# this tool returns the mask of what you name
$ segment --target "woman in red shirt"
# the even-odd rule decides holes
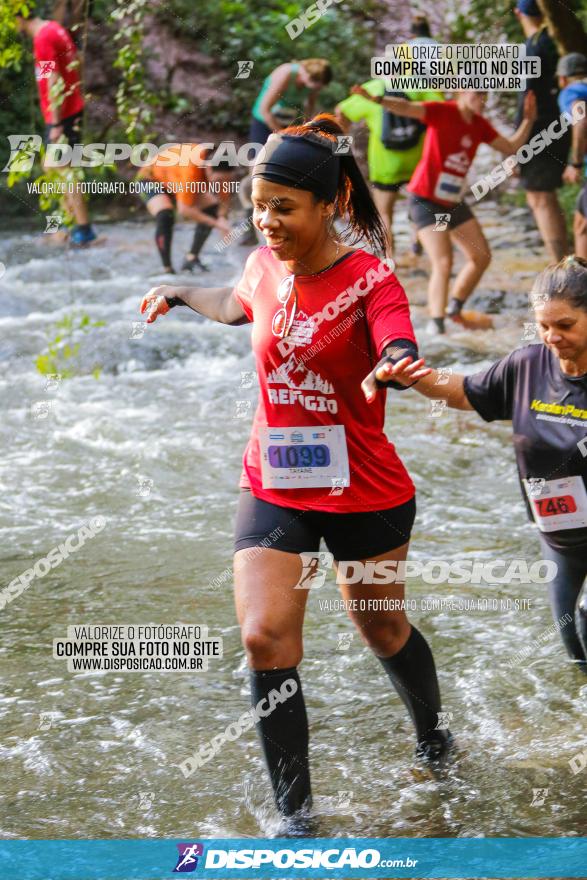
[[[255,716],[278,807],[287,817],[310,805],[307,716],[297,668],[302,658],[302,629],[308,589],[325,557],[317,551],[324,538],[349,615],[366,643],[376,654],[407,708],[416,728],[418,756],[433,762],[444,758],[452,738],[446,730],[437,730],[441,705],[434,661],[426,639],[408,622],[403,605],[403,571],[415,512],[414,485],[384,431],[386,381],[367,403],[360,383],[378,367],[417,353],[406,294],[388,265],[365,250],[348,246],[362,240],[380,252],[385,252],[386,232],[352,153],[337,153],[342,130],[331,116],[323,115],[304,125],[271,135],[253,170],[254,221],[268,244],[252,252],[237,287],[216,289],[155,287],[141,301],[149,323],[179,303],[225,324],[253,323],[252,339],[260,385],[260,398],[244,460],[237,516],[234,565],[237,613],[250,669]],[[361,563],[370,560],[399,570],[375,583]],[[334,217],[351,218],[341,241],[334,228]]]
[[[445,333],[444,314],[461,323],[461,309],[490,263],[491,251],[481,227],[464,199],[467,186],[467,174],[480,143],[486,143],[506,156],[515,153],[528,140],[536,115],[536,102],[532,91],[526,96],[522,123],[512,138],[501,136],[482,114],[487,94],[473,91],[459,91],[455,100],[443,102],[416,102],[394,97],[373,97],[358,85],[351,91],[378,103],[395,114],[420,120],[427,126],[422,155],[408,186],[410,219],[416,226],[419,238],[431,262],[431,272],[428,288],[428,301],[431,321],[428,329],[433,333]],[[447,310],[448,293],[453,257],[453,242],[462,251],[465,261],[455,280]]]

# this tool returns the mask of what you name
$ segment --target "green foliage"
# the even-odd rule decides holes
[[[112,12],[113,0],[92,0],[91,5],[91,12],[90,16],[93,22],[100,24],[108,24]]]
[[[575,3],[571,0],[567,5],[573,10],[582,24],[583,28],[587,30],[587,0],[575,0]]]
[[[470,0],[464,11],[459,12],[456,20],[452,26],[447,41],[454,42],[468,42],[485,43],[498,42],[506,38],[508,42],[522,42],[524,38],[518,21],[513,12],[513,3],[509,0],[497,0],[489,5],[486,0]]]
[[[514,12],[515,3],[510,0],[495,0],[491,4],[485,0],[469,0],[468,4],[458,14],[444,38],[447,42],[461,42],[492,43],[504,41],[520,44],[526,40],[521,26]],[[516,113],[517,95],[513,93],[502,93],[497,95],[499,108],[505,113],[509,121],[513,123]],[[587,0],[565,0],[565,5],[572,10],[584,28],[587,24]]]
[[[0,0],[0,94],[3,98],[0,102],[0,132],[4,134],[22,132],[34,133],[40,120],[40,115],[36,105],[35,90],[30,43],[17,32],[15,17],[16,12],[26,13],[34,3],[26,3],[21,0]],[[0,139],[0,169],[4,167],[9,154],[9,143],[3,135]],[[0,198],[4,203],[7,197],[0,192]],[[0,187],[4,185],[4,180],[0,179]]]
[[[293,18],[298,17],[307,9],[308,3],[288,0],[221,0],[208,4],[194,4],[192,0],[167,0],[156,8],[161,24],[172,27],[178,37],[194,39],[197,50],[220,61],[230,79],[230,102],[218,100],[198,108],[199,124],[219,128],[229,126],[245,132],[248,128],[251,109],[264,78],[283,62],[313,57],[327,57],[333,68],[333,82],[320,92],[319,103],[329,108],[345,97],[351,84],[370,78],[370,60],[375,48],[376,21],[384,15],[385,7],[381,0],[364,0],[359,11],[351,9],[352,4],[330,7],[322,18],[292,42],[284,26]],[[252,75],[247,79],[235,79],[238,60],[252,60],[254,64]]]
[[[514,13],[515,3],[510,0],[495,0],[491,4],[484,0],[469,0],[464,10],[459,13],[447,36],[447,41],[458,42],[470,42],[485,43],[496,42],[505,38],[508,42],[523,42],[525,38],[520,25]],[[564,5],[572,10],[583,27],[587,27],[587,0],[565,0]]]
[[[0,4],[0,69],[14,68],[19,69],[23,52],[22,45],[16,25],[15,17],[18,13],[26,17],[30,16],[34,2],[25,2],[25,0],[3,0]]]
[[[146,14],[149,12],[149,0],[117,0],[116,7],[110,14],[110,18],[116,29],[114,40],[119,50],[113,66],[121,71],[121,78],[116,93],[116,104],[119,118],[130,143],[134,144],[149,140],[152,136],[148,129],[152,125],[155,115],[154,110],[159,104],[158,96],[148,89],[143,58],[143,39]]]
[[[86,313],[78,314],[73,312],[66,315],[54,324],[48,335],[47,352],[36,357],[35,362],[38,371],[44,375],[58,375],[61,379],[70,378],[77,374],[76,360],[81,349],[80,335],[86,334],[93,328],[105,326],[105,321],[92,321]],[[102,368],[96,365],[91,372],[94,377],[99,378]]]
[[[42,168],[45,150],[41,148],[40,157],[42,171],[33,181],[34,191],[39,192],[39,207],[42,212],[47,213],[57,210],[62,216],[64,225],[69,226],[73,224],[74,219],[67,209],[67,202],[66,195],[58,190],[65,188],[75,187],[76,182],[85,180],[84,170],[80,168],[65,167],[61,168]],[[30,176],[30,171],[10,170],[7,177],[7,184],[10,189]],[[13,159],[12,166],[17,165],[22,160],[27,158],[27,150],[25,146]],[[59,141],[66,142],[66,138],[62,136]]]
[[[12,133],[22,132],[33,133],[42,125],[37,103],[36,87],[33,75],[33,60],[30,41],[21,39],[16,29],[15,16],[18,12],[28,17],[35,14],[34,3],[21,0],[0,0],[0,69],[0,92],[7,97],[0,106],[0,130]],[[36,178],[34,182],[40,190],[46,183],[74,183],[85,179],[83,169],[44,169]],[[39,208],[45,213],[56,210],[63,215],[65,224],[69,225],[74,221],[67,210],[64,196],[56,193],[39,195]],[[55,107],[60,107],[66,95],[64,81],[59,77],[51,87],[50,99]],[[10,171],[2,181],[9,189],[30,178],[30,172]],[[1,146],[0,167],[4,167],[8,159],[8,143],[3,137]],[[15,160],[26,157],[25,150]]]

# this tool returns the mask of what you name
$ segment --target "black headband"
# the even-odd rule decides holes
[[[252,178],[259,177],[282,185],[295,187],[312,192],[321,199],[332,202],[337,195],[340,172],[340,159],[334,152],[335,143],[328,142],[312,133],[301,136],[272,134],[260,152],[252,174]]]

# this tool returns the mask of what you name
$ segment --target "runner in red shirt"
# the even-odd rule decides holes
[[[81,127],[84,104],[79,73],[79,60],[75,45],[69,32],[56,21],[43,19],[38,17],[27,18],[20,14],[16,18],[18,30],[25,33],[32,39],[35,62],[35,70],[41,111],[46,124],[45,143],[63,141],[72,146],[81,141]],[[82,193],[74,192],[63,196],[67,208],[77,222],[71,233],[70,242],[77,246],[87,245],[97,238],[90,224],[87,205]]]
[[[349,573],[349,562],[372,560],[395,566],[405,560],[415,512],[414,485],[383,430],[387,382],[367,400],[360,383],[380,365],[387,369],[404,355],[418,356],[405,293],[389,266],[367,251],[347,246],[362,240],[383,254],[387,245],[384,226],[352,153],[337,154],[337,137],[344,133],[331,116],[321,115],[308,124],[271,135],[253,170],[254,223],[268,243],[251,254],[237,287],[212,289],[156,287],[145,296],[140,307],[150,323],[177,304],[187,305],[202,315],[227,324],[253,323],[252,339],[260,385],[260,399],[244,461],[237,517],[234,566],[237,613],[251,672],[253,704],[274,706],[257,724],[279,809],[288,817],[310,802],[307,717],[297,669],[302,657],[302,628],[308,588],[322,556],[317,553],[322,537],[332,556],[349,614],[367,645],[374,651],[407,707],[416,728],[419,755],[432,762],[444,759],[453,737],[437,727],[441,704],[433,657],[425,638],[408,622],[403,605],[404,588],[402,573],[393,584],[365,575],[358,583]],[[351,219],[343,241],[335,233],[334,217],[348,215]],[[284,698],[278,706],[272,692]]]
[[[35,61],[35,71],[42,114],[47,124],[64,127],[72,118],[80,115],[84,106],[79,73],[79,61],[75,45],[68,31],[55,21],[42,21],[33,36],[33,49]],[[59,87],[60,96],[56,99],[51,99],[51,88],[57,85],[60,77],[62,83]]]
[[[427,125],[422,157],[408,186],[410,219],[418,229],[419,238],[430,259],[432,267],[428,290],[428,298],[431,321],[428,329],[433,333],[445,333],[444,314],[461,323],[461,309],[489,265],[491,257],[490,247],[478,222],[464,199],[467,188],[467,173],[474,159],[479,144],[486,143],[506,156],[515,153],[527,140],[536,115],[536,103],[532,92],[525,99],[523,121],[512,138],[502,137],[482,114],[487,94],[473,91],[458,92],[455,100],[443,102],[416,102],[390,97],[375,98],[359,86],[354,86],[353,92],[380,103],[395,114],[418,119]],[[453,258],[453,242],[462,250],[465,261],[454,282],[447,311],[448,292]]]

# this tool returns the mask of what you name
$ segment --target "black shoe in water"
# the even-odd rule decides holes
[[[440,766],[444,764],[454,747],[454,739],[450,731],[438,731],[439,736],[425,740],[420,741],[416,749],[416,758],[431,766]]]
[[[208,266],[202,263],[199,258],[195,258],[191,259],[186,258],[183,263],[181,269],[182,272],[189,271],[187,272],[192,272],[196,269],[206,272],[209,271]]]

